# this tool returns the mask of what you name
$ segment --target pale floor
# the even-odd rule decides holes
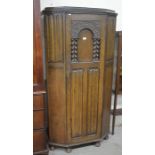
[[[94,144],[90,144],[90,145],[83,147],[79,147],[74,149],[73,148],[71,153],[66,153],[65,149],[62,149],[58,148],[53,151],[51,151],[50,150],[49,155],[122,155],[122,116],[117,116],[116,119],[115,130],[115,134],[113,135],[109,134],[109,139],[107,140],[102,141],[101,145],[100,147],[96,147]],[[121,106],[121,96],[119,96],[118,99],[118,108],[122,107]]]

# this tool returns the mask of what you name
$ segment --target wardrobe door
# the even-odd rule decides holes
[[[67,34],[67,42],[66,65],[67,87],[67,121],[69,128],[68,132],[68,136],[69,142],[75,143],[80,142],[85,140],[90,141],[88,140],[98,139],[101,137],[102,119],[103,98],[104,62],[104,56],[105,46],[104,48],[105,40],[105,16],[91,15],[78,15],[74,14],[67,16],[67,30],[66,28]]]

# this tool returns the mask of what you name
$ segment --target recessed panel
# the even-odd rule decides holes
[[[90,134],[96,134],[97,130],[98,120],[98,104],[99,100],[98,102],[99,94],[99,69],[97,68],[93,68],[88,70],[88,101],[87,106],[88,104],[87,111],[87,119],[88,117],[87,124],[87,133]]]
[[[78,57],[80,62],[82,61],[86,62],[87,61],[92,61],[92,56],[93,46],[93,42],[92,38],[93,36],[91,31],[86,29],[84,31],[83,29],[80,33],[78,43]]]
[[[82,132],[82,108],[83,100],[82,102],[83,94],[83,70],[81,69],[76,69],[78,70],[73,70],[71,74],[71,121],[72,138],[79,137],[81,136]]]

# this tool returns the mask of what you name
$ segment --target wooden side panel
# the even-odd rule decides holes
[[[56,14],[54,15],[46,15],[45,18],[45,32],[46,44],[46,48],[47,52],[48,62],[62,62],[63,60],[63,49],[64,51],[63,44],[63,16],[60,14]]]
[[[115,17],[108,17],[107,20],[107,45],[106,56],[106,60],[111,59],[113,58],[114,52],[114,46],[115,32],[115,19],[116,21]]]
[[[33,6],[33,18],[34,16],[33,21],[33,86],[35,87],[39,87],[35,89],[40,90],[40,85],[42,85],[43,81],[43,75],[42,58],[42,54],[41,33],[41,26],[40,19],[41,21],[40,10],[40,1],[38,0],[33,0],[34,5]]]
[[[87,116],[88,120],[87,121],[87,131],[88,135],[91,134],[96,134],[97,130],[98,122],[98,105],[99,91],[98,93],[99,89],[99,85],[98,87],[99,81],[99,72],[97,68],[93,68],[95,69],[89,69],[88,72],[88,99]]]
[[[104,106],[103,111],[104,109],[103,124],[103,135],[107,134],[109,133],[110,117],[110,111],[111,101],[112,89],[112,85],[113,69],[113,64],[112,62],[108,64],[106,64],[105,77],[105,81],[104,96]]]
[[[59,67],[61,68],[55,66],[54,68],[52,67],[48,67],[47,79],[48,85],[48,102],[49,120],[49,135],[50,141],[54,142],[55,143],[59,142],[60,143],[65,143],[66,121],[66,114],[65,95],[65,85],[64,76],[64,72],[63,68]]]
[[[109,133],[110,119],[110,109],[111,103],[112,87],[113,69],[114,50],[114,44],[115,34],[116,18],[111,16],[110,16],[108,17],[107,18],[107,36],[106,46],[105,61],[105,70],[104,91],[104,99],[103,116],[103,127],[102,132],[103,130],[103,136],[107,135]]]
[[[43,68],[42,47],[41,28],[41,21],[40,4],[40,0],[33,0],[33,153],[36,154],[43,154],[43,152],[47,154],[48,154],[47,143],[47,132],[46,134],[47,124],[45,114],[46,110],[45,109],[45,99],[44,101],[45,89],[43,79]]]
[[[83,100],[83,72],[80,68],[79,70],[73,70],[71,74],[71,114],[72,118],[71,116],[72,122],[72,138],[81,136],[82,132],[82,114],[83,108],[82,110]]]

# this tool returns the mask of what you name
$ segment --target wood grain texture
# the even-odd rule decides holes
[[[83,142],[92,140],[97,139],[101,137],[102,127],[102,122],[103,94],[103,75],[104,69],[100,69],[104,67],[104,62],[102,61],[93,61],[93,33],[86,27],[82,30],[81,30],[79,35],[78,42],[78,62],[74,63],[70,62],[70,54],[69,52],[65,53],[67,54],[66,58],[67,58],[66,62],[67,78],[67,106],[68,112],[71,110],[71,106],[72,102],[70,99],[71,94],[72,94],[70,90],[71,85],[71,81],[70,72],[73,70],[83,70],[83,82],[81,86],[82,86],[83,94],[82,92],[83,99],[82,104],[83,102],[82,111],[82,121],[80,125],[79,124],[80,128],[82,125],[82,133],[79,137],[75,138],[74,138],[70,136],[72,128],[71,123],[72,116],[68,113],[67,113],[68,118],[67,120],[68,132],[68,136],[69,144],[83,143]],[[102,21],[106,19],[104,15],[101,19],[101,17],[95,15],[89,16],[91,15],[71,15],[73,16],[67,18],[67,24],[71,23],[73,21],[71,20],[78,21],[82,21],[86,20],[90,22],[94,23],[94,21],[98,20],[97,24],[98,23],[102,25]],[[103,30],[98,28],[98,32],[99,30],[102,41],[100,51],[101,56],[103,56],[105,51],[104,43],[105,37],[104,33],[100,33],[105,30],[105,26],[103,23]],[[70,47],[68,45],[70,45],[71,36],[69,34],[71,28],[67,26],[67,34],[66,38],[67,42],[67,48],[66,50],[69,51]],[[87,41],[80,38],[85,37],[86,36],[88,40]],[[76,89],[80,88],[78,86]],[[103,58],[100,59],[103,60]]]
[[[110,113],[111,101],[112,89],[112,85],[113,69],[113,62],[110,62],[112,63],[106,65],[105,72],[105,82],[104,80],[105,85],[104,90],[104,100],[103,115],[104,113],[103,120],[103,135],[107,135],[105,134],[109,133],[110,117]]]
[[[79,35],[78,46],[78,53],[79,61],[82,62],[92,61],[92,57],[93,45],[93,39],[92,41],[93,36],[91,31],[86,29],[85,29],[81,31]]]
[[[47,130],[46,132],[47,125],[47,121],[45,111],[46,113],[45,98],[45,93],[39,93],[41,94],[33,95],[33,148],[34,154],[38,154],[38,155],[42,153],[42,152],[46,152],[46,153],[48,152],[47,145]]]
[[[37,91],[41,90],[43,86],[42,87],[43,83],[43,74],[42,57],[41,34],[40,13],[40,1],[36,0],[33,0],[34,5],[33,6],[33,11],[34,19],[33,24],[34,22],[33,27],[33,89]]]
[[[45,35],[46,39],[46,40],[48,43],[46,48],[47,52],[48,62],[62,62],[63,60],[63,44],[62,46],[63,40],[63,32],[62,34],[63,28],[63,16],[61,14],[57,14],[55,15],[49,16],[45,16],[46,30],[45,28],[46,34],[45,32],[46,36]]]
[[[80,68],[79,70],[73,70],[71,74],[71,111],[72,127],[72,137],[75,138],[73,137],[78,137],[82,135],[82,113],[83,97],[83,72]]]
[[[113,65],[114,53],[114,44],[115,34],[116,18],[111,16],[110,16],[106,18],[107,23],[106,30],[106,43],[105,56],[105,60],[104,64],[105,66],[104,70],[105,74],[104,83],[104,90],[103,94],[104,98],[103,111],[103,119],[102,135],[103,137],[107,135],[109,133],[110,119],[110,110],[111,104],[112,86]]]
[[[48,87],[48,104],[49,122],[49,137],[52,141],[56,142],[65,143],[66,124],[66,114],[65,95],[65,88],[64,73],[64,69],[62,68],[56,68],[58,67],[53,68],[49,67],[48,70],[48,75],[47,79]]]
[[[108,23],[107,28],[107,47],[106,56],[106,60],[112,59],[114,55],[114,46],[115,32],[115,27],[116,23],[115,22],[115,18],[113,17],[108,17],[107,20],[107,25]]]
[[[38,130],[40,131],[37,130],[33,132],[33,152],[37,152],[44,151],[46,148],[46,143],[45,139],[47,139],[47,138],[46,134],[44,130]]]
[[[87,119],[88,117],[87,124],[87,134],[96,134],[98,125],[98,101],[99,93],[98,95],[99,87],[99,72],[98,68],[93,68],[88,70],[88,105],[87,109],[88,113]]]
[[[40,0],[33,0],[33,154],[39,155],[44,154],[48,154],[47,143],[47,139],[46,126],[47,122],[46,120],[46,116],[45,111],[46,113],[45,100],[45,95],[46,93],[44,84],[43,79],[43,63],[42,52],[42,48],[41,27]]]
[[[44,122],[45,120],[45,114],[43,110],[35,110],[37,111],[33,111],[33,129],[38,129],[46,127],[45,126]]]
[[[46,108],[43,106],[45,106],[44,103],[44,96],[42,95],[34,95],[33,100],[33,110],[38,110]]]
[[[69,8],[65,12],[65,8],[46,8],[43,13],[45,18],[45,30],[46,46],[47,56],[46,60],[48,95],[49,117],[49,124],[50,144],[53,145],[66,147],[70,146],[99,141],[108,133],[109,116],[110,99],[111,93],[110,91],[112,79],[112,62],[109,68],[105,61],[113,58],[113,53],[114,39],[112,34],[115,29],[115,18],[116,14],[113,12],[103,10],[99,10],[90,14],[86,13],[92,9],[85,10],[81,8],[75,8],[76,12]],[[49,49],[56,45],[55,52],[62,53],[63,56],[60,62],[56,61],[51,49]],[[59,14],[62,18],[62,23],[59,23],[56,17]],[[63,30],[58,35],[57,31],[61,24]],[[62,37],[62,41],[57,42],[59,35]],[[51,23],[47,22],[49,18]],[[71,10],[72,14],[69,13]]]

